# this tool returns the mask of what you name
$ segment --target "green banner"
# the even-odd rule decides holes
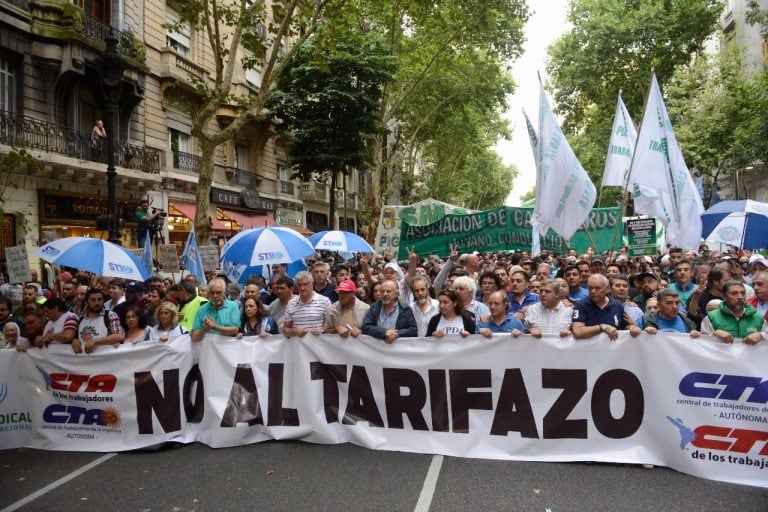
[[[420,226],[403,221],[400,237],[399,260],[407,259],[407,249],[413,248],[419,256],[434,254],[444,257],[450,254],[450,248],[454,243],[460,253],[476,251],[485,252],[520,250],[530,251],[532,242],[532,233],[530,219],[533,213],[533,208],[502,207],[473,213],[447,215],[434,223]],[[541,239],[541,249],[553,252],[565,252],[566,247],[575,249],[579,253],[585,253],[594,240],[599,253],[612,248],[611,244],[616,240],[613,249],[618,250],[622,238],[615,234],[617,229],[621,230],[621,220],[620,207],[592,209],[587,221],[566,244],[561,237],[551,230]]]

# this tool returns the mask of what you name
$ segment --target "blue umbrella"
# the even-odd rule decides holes
[[[374,249],[361,237],[351,232],[337,230],[335,231],[321,231],[309,237],[309,241],[316,250],[322,250],[340,252],[375,253]]]
[[[114,277],[135,280],[145,280],[150,277],[150,273],[139,259],[130,251],[119,245],[104,240],[85,237],[67,237],[48,243],[34,251],[35,255],[46,261],[58,266],[66,266],[91,272],[99,276]]]
[[[222,268],[230,279],[235,280],[240,284],[245,284],[249,276],[254,275],[258,275],[263,277],[268,280],[271,275],[271,268],[267,265],[252,266],[248,267],[244,265],[238,265],[230,263],[228,267],[226,266]],[[308,267],[302,259],[288,264],[286,272],[288,276],[293,278],[299,271],[307,271]]]
[[[768,247],[768,204],[750,200],[731,200],[729,201],[722,201],[711,207],[702,214],[702,237],[709,242],[717,242],[737,246],[743,249],[756,249]]]
[[[270,265],[274,263],[291,263],[306,257],[313,256],[315,251],[309,241],[295,231],[288,228],[274,227],[265,227],[246,230],[242,231],[231,238],[222,249],[220,260],[224,262],[232,262],[250,267],[260,265]]]

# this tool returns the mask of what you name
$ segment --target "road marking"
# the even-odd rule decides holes
[[[429,511],[441,468],[444,456],[442,455],[434,455],[424,481],[418,501],[413,512],[427,512]]]
[[[102,463],[107,461],[117,455],[117,453],[109,453],[95,460],[84,466],[61,478],[42,488],[28,496],[16,502],[1,510],[0,512],[11,512],[20,508],[77,477]]]

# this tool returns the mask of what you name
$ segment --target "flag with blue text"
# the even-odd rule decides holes
[[[697,250],[701,238],[702,224],[700,216],[704,211],[702,202],[690,173],[684,161],[682,152],[676,140],[655,74],[653,74],[647,103],[630,172],[628,191],[633,194],[635,213],[653,215],[659,218],[666,228],[668,243],[693,251]]]
[[[535,205],[531,223],[540,233],[546,233],[548,229],[552,229],[563,238],[569,239],[587,219],[595,202],[596,196],[596,189],[565,138],[552,111],[542,84],[540,92],[539,129],[537,148],[537,185]]]
[[[606,160],[601,187],[612,186],[626,187],[634,149],[637,139],[637,131],[620,95],[619,94]]]

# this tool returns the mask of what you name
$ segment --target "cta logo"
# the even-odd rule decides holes
[[[276,260],[283,257],[285,255],[281,252],[278,251],[274,252],[267,252],[257,253],[257,259],[260,261],[267,261]]]
[[[759,455],[768,456],[768,432],[741,428],[734,428],[726,426],[702,425],[692,429],[685,425],[681,418],[666,417],[678,429],[680,436],[680,450],[687,450],[689,444],[697,448],[746,454],[759,448]]]
[[[91,409],[79,406],[58,404],[52,404],[45,408],[43,415],[43,419],[46,423],[91,425],[115,428],[119,427],[121,423],[121,416],[117,408],[109,407],[102,409],[95,408]]]
[[[117,377],[109,374],[101,374],[92,376],[86,375],[59,373],[52,373],[50,376],[50,388],[56,390],[71,392],[98,393],[96,392],[106,393],[110,393],[114,391],[117,381]]]
[[[130,274],[134,273],[133,267],[126,265],[115,263],[110,262],[108,265],[109,270],[122,273],[123,274]]]
[[[744,376],[697,372],[687,374],[680,382],[679,389],[681,394],[691,397],[738,401],[746,394],[746,402],[761,404],[768,404],[768,379],[764,380],[760,377]]]

